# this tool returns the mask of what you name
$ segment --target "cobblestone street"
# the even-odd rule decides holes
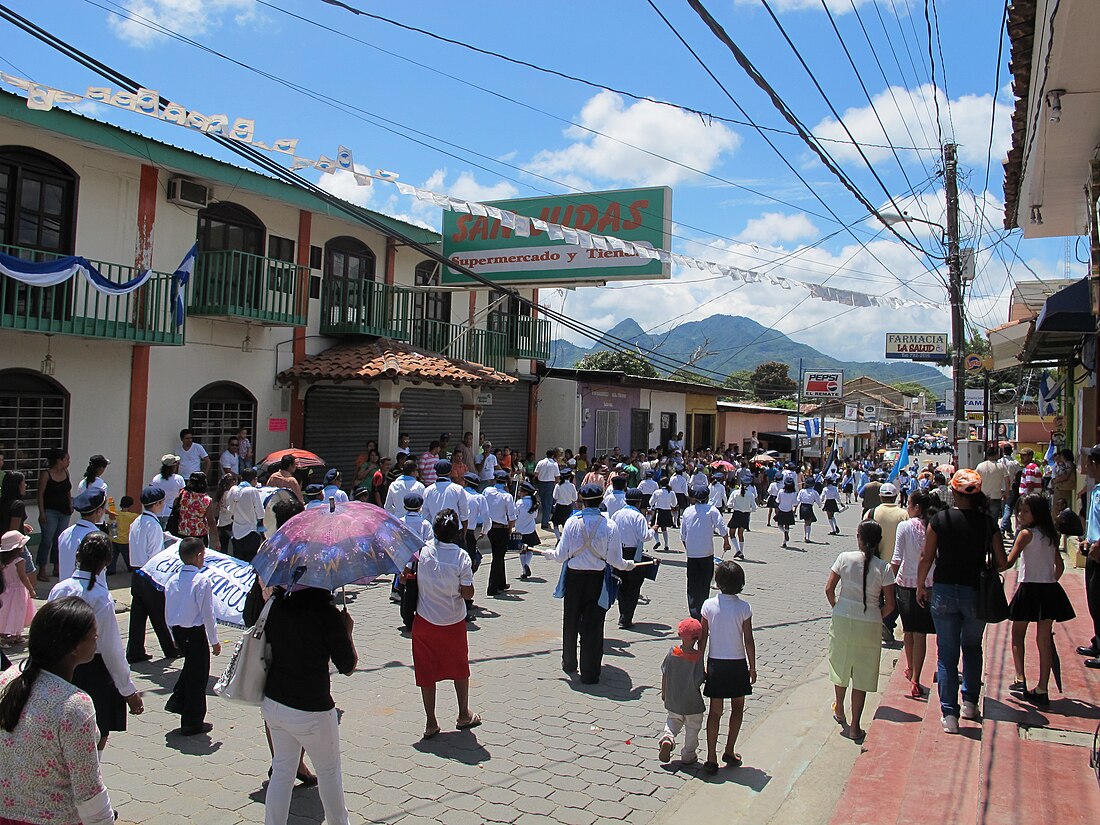
[[[470,634],[472,706],[486,722],[472,731],[446,730],[455,714],[453,692],[440,689],[440,715],[445,731],[422,743],[423,715],[419,692],[413,681],[410,641],[400,633],[397,610],[380,585],[348,591],[361,665],[350,678],[333,675],[334,696],[340,709],[345,787],[353,822],[417,823],[558,822],[574,825],[621,821],[647,823],[686,782],[703,781],[700,769],[658,764],[655,744],[665,716],[659,694],[660,662],[675,638],[674,625],[687,614],[683,553],[659,553],[664,563],[657,582],[647,582],[633,631],[618,630],[614,608],[608,619],[602,683],[589,687],[570,680],[560,670],[561,604],[551,597],[559,567],[535,558],[535,579],[520,583],[516,559],[508,559],[513,588],[504,599],[484,598],[484,570],[477,581],[481,616]],[[168,734],[179,722],[162,708],[177,671],[158,660],[134,668],[147,713],[131,720],[129,732],[113,735],[104,757],[104,775],[122,822],[158,824],[193,822],[216,825],[262,822],[268,756],[259,712],[210,698],[211,735],[187,739]],[[816,544],[780,549],[779,533],[758,512],[747,540],[747,598],[754,607],[759,679],[746,708],[746,735],[778,698],[825,656],[828,608],[821,588],[837,552],[852,546],[857,509],[839,515],[845,537],[826,539],[827,522],[817,524]],[[303,824],[323,819],[317,789],[296,789],[290,822]],[[218,673],[228,659],[225,653],[214,661]],[[223,640],[235,641],[236,632],[223,630]],[[129,593],[115,589],[121,603]]]

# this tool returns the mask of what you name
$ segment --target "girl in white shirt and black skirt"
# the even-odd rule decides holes
[[[784,480],[783,488],[776,494],[776,505],[775,522],[783,531],[783,540],[782,547],[786,548],[789,540],[789,528],[795,524],[795,515],[794,511],[797,501],[796,483],[794,477],[789,477]]]
[[[728,523],[735,551],[735,558],[744,559],[744,531],[749,528],[750,515],[757,510],[755,488],[751,488],[751,493],[748,485],[742,484],[737,494],[730,496],[727,501],[727,505],[731,511],[731,516]]]
[[[799,507],[799,519],[804,522],[805,541],[810,544],[810,539],[812,524],[817,520],[814,510],[814,505],[820,504],[821,500],[819,492],[811,484],[800,490],[797,495],[797,500]]]

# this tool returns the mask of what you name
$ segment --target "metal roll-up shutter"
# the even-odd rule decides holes
[[[336,467],[342,474],[344,487],[352,488],[357,470],[356,457],[365,453],[367,441],[377,441],[379,436],[379,395],[377,389],[370,387],[333,387],[321,386],[309,388],[305,400],[304,448],[323,458],[329,467]]]
[[[462,407],[463,395],[459,390],[409,388],[401,392],[400,401],[402,408],[399,431],[409,433],[411,450],[414,458],[428,450],[431,441],[437,440],[442,433],[447,432],[451,434],[450,444],[452,448],[461,441],[463,421]]]
[[[522,381],[515,385],[487,388],[479,394],[488,402],[491,398],[491,403],[483,403],[480,424],[480,431],[482,438],[488,438],[496,448],[510,447],[513,453],[522,457],[526,455],[527,449],[529,402],[529,383]]]

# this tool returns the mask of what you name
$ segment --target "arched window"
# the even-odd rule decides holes
[[[78,178],[73,170],[53,157],[26,147],[10,146],[0,148],[0,251],[28,260],[42,261],[73,253]],[[68,316],[70,284],[46,288],[32,288],[0,275],[0,306],[5,314],[62,320]]]
[[[382,321],[387,317],[384,295],[372,285],[375,279],[376,258],[372,250],[364,242],[352,237],[342,236],[331,239],[325,246],[324,261],[324,286],[322,310],[330,327],[363,330],[372,326],[375,320]]]
[[[451,292],[441,290],[417,290],[414,295],[414,318],[451,323]],[[424,261],[415,268],[414,275],[414,284],[419,287],[440,286],[440,264],[434,261]]]
[[[216,463],[218,455],[225,450],[229,437],[235,435],[242,427],[247,430],[253,445],[253,461],[257,461],[256,401],[254,396],[241,385],[230,382],[215,382],[202,388],[190,398],[189,426],[193,430],[194,440],[202,444],[211,456],[212,464]]]
[[[219,202],[201,210],[199,214],[199,249],[204,252],[213,251],[232,250],[262,256],[264,251],[265,226],[256,215],[244,207],[230,202]]]
[[[46,453],[53,447],[65,448],[68,440],[69,395],[61,385],[49,378],[29,370],[10,369],[0,371],[0,452],[4,454],[5,469],[24,472],[28,486],[28,498],[35,497],[39,471],[45,467]]]

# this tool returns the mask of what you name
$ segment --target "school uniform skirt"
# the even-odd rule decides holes
[[[683,512],[689,506],[689,502],[687,494],[680,493],[676,493],[677,504],[680,511]]]
[[[749,527],[750,517],[750,513],[746,511],[738,511],[734,510],[731,514],[728,524],[730,529],[745,529]]]
[[[444,626],[432,624],[418,615],[413,619],[412,632],[412,648],[415,682],[418,687],[432,686],[441,681],[456,681],[469,678],[470,674],[466,620]]]
[[[536,531],[526,534],[522,534],[521,538],[524,544],[528,547],[538,546],[540,543],[540,539]]]
[[[555,504],[552,511],[552,523],[558,527],[563,526],[572,513],[573,509],[572,505],[564,504]]]
[[[115,685],[101,655],[97,653],[92,660],[75,668],[73,674],[72,683],[90,696],[94,705],[97,726],[101,738],[112,731],[125,731],[127,727],[127,709],[125,701]]]
[[[1049,620],[1063,622],[1075,618],[1075,612],[1062,586],[1058,582],[1047,583],[1025,582],[1019,584],[1009,606],[1009,618],[1014,621],[1025,621],[1032,622]]]
[[[659,529],[672,527],[674,523],[672,513],[672,511],[668,509],[656,509],[655,526]]]
[[[777,509],[778,505],[777,497],[769,495],[766,501],[766,505],[765,505],[767,509]]]
[[[897,603],[903,629],[906,632],[925,634],[935,634],[935,627],[929,605],[920,605],[916,598],[916,588],[906,587],[899,585],[895,588]]]
[[[752,694],[752,688],[749,678],[748,664],[746,659],[723,659],[707,658],[706,679],[703,692],[705,696],[712,698],[735,698],[747,696]]]
[[[830,516],[835,515],[839,510],[838,501],[834,499],[828,499],[824,501],[823,509],[826,514]]]
[[[812,504],[799,504],[799,520],[812,523],[818,521],[814,512],[814,508]]]
[[[853,689],[868,692],[877,692],[881,651],[881,622],[877,620],[877,612],[875,621],[866,621],[837,616],[832,616],[829,633],[829,662],[830,680],[836,685],[843,687],[850,685]]]
[[[775,516],[775,523],[781,527],[789,527],[794,525],[796,521],[794,511],[786,511],[782,509],[777,509]]]

